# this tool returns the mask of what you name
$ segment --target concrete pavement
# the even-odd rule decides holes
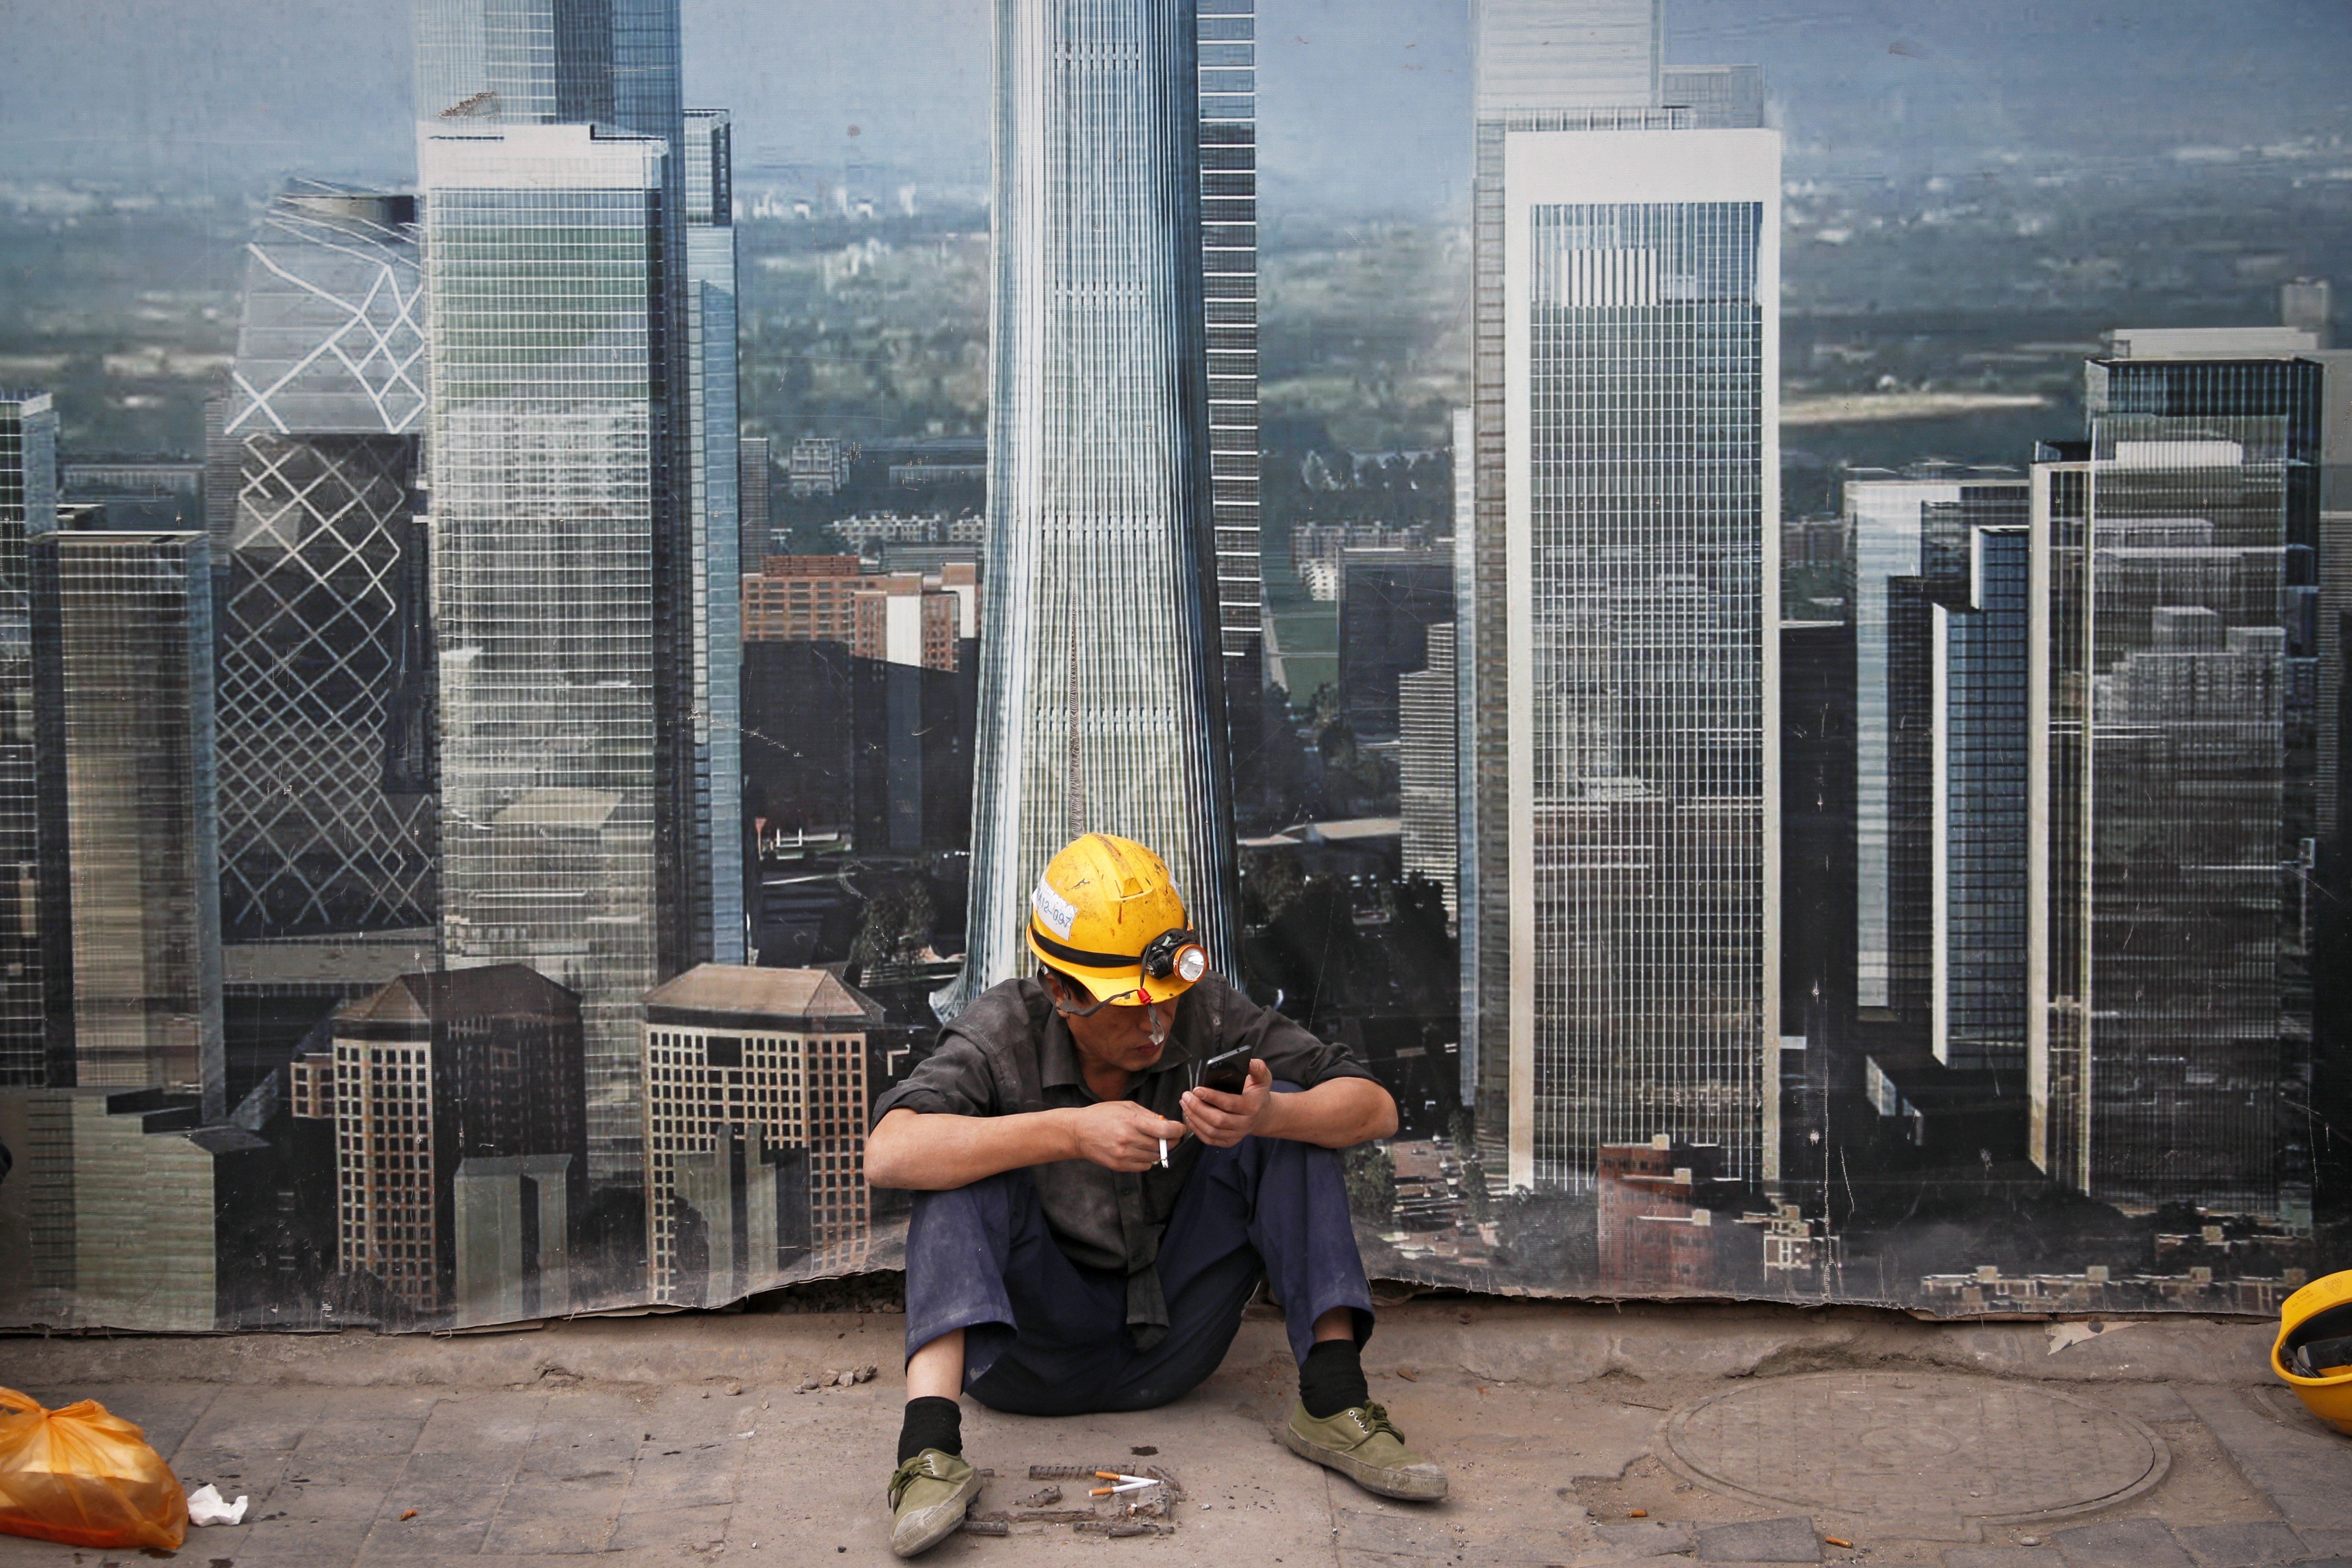
[[[2319,1426],[2266,1376],[2267,1325],[2240,1321],[1938,1325],[1865,1310],[1417,1301],[1387,1310],[1366,1357],[1374,1392],[1416,1444],[1451,1470],[1454,1496],[1435,1508],[1387,1503],[1297,1459],[1269,1439],[1295,1386],[1277,1321],[1255,1314],[1215,1379],[1161,1411],[1053,1423],[966,1407],[966,1454],[995,1473],[979,1508],[1013,1510],[1038,1489],[1030,1465],[1162,1466],[1184,1485],[1171,1534],[1123,1539],[1018,1520],[1007,1537],[956,1536],[926,1561],[977,1568],[1134,1554],[1150,1563],[1422,1568],[1436,1563],[1689,1564],[1858,1561],[1957,1568],[2220,1568],[2352,1559],[2352,1442]],[[898,1317],[875,1312],[582,1320],[503,1335],[0,1339],[0,1380],[56,1404],[89,1394],[142,1425],[184,1480],[251,1500],[246,1524],[192,1531],[181,1557],[214,1568],[443,1563],[516,1568],[888,1562],[881,1502],[902,1398]],[[0,1536],[0,1568],[133,1560]]]

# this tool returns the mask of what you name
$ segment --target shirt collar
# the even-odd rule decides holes
[[[1046,1020],[1040,1049],[1041,1087],[1084,1087],[1081,1068],[1075,1044],[1066,1022],[1057,1011],[1050,1011]]]

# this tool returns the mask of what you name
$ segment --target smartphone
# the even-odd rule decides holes
[[[1202,1063],[1198,1083],[1202,1087],[1230,1094],[1240,1094],[1247,1085],[1251,1056],[1249,1048],[1244,1046],[1213,1057]]]

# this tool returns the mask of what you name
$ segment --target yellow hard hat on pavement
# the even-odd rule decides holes
[[[1128,1006],[1164,1002],[1184,993],[1207,972],[1208,959],[1200,936],[1188,923],[1185,909],[1164,863],[1155,852],[1129,839],[1091,832],[1069,843],[1052,858],[1033,891],[1026,940],[1032,952],[1052,969],[1082,984],[1097,1000]]]
[[[2289,1384],[2313,1413],[2339,1430],[2352,1435],[2352,1271],[2333,1273],[2299,1289],[2283,1303],[2281,1328],[2272,1353],[2273,1371]]]

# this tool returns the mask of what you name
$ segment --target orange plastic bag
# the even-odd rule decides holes
[[[0,1531],[82,1547],[179,1549],[189,1525],[185,1497],[173,1472],[144,1440],[142,1428],[111,1414],[88,1399],[53,1411],[12,1389],[0,1388]]]

